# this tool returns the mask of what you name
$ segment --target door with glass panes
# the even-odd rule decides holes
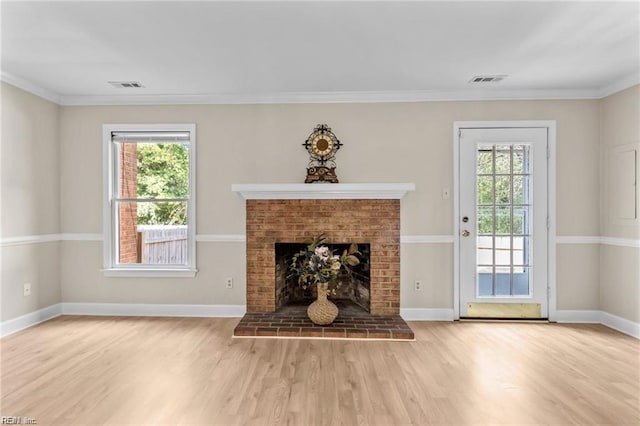
[[[459,237],[460,317],[497,318],[544,318],[548,317],[547,265],[547,128],[510,128],[488,129],[460,129],[459,138]]]

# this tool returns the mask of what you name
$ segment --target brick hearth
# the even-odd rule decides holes
[[[400,199],[303,199],[299,200],[246,200],[247,313],[272,313],[276,311],[275,290],[275,243],[304,243],[314,236],[324,232],[328,243],[369,242],[371,250],[370,264],[371,272],[371,315],[399,316],[400,298]]]
[[[306,312],[306,306],[289,306],[275,313],[247,313],[238,324],[234,330],[234,337],[296,337],[346,339],[364,339],[415,340],[414,333],[403,319],[398,315],[371,315],[361,310],[359,311],[342,306],[341,301],[337,301],[340,311],[339,315],[332,324],[325,326],[314,325],[308,318]]]

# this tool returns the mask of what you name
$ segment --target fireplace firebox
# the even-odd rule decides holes
[[[280,311],[284,307],[288,305],[310,304],[317,296],[316,289],[312,286],[306,289],[301,288],[297,283],[298,277],[290,271],[289,266],[294,255],[305,248],[305,244],[293,243],[275,243],[275,287],[276,311]],[[340,300],[343,304],[348,303],[357,307],[366,312],[370,312],[370,243],[356,243],[358,251],[357,256],[360,263],[356,266],[341,270],[337,279],[336,294],[330,298],[335,301]],[[325,244],[334,254],[339,255],[349,248],[350,243],[343,244]]]

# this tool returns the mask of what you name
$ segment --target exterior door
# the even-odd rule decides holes
[[[460,318],[548,318],[547,241],[548,237],[547,182],[547,128],[488,128],[484,129],[460,129],[459,136],[459,236]]]

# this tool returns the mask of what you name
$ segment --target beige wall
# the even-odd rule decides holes
[[[601,177],[600,181],[601,211],[601,236],[637,240],[640,236],[640,220],[619,219],[616,215],[613,206],[617,198],[622,195],[613,178],[615,166],[611,161],[615,150],[622,146],[634,146],[640,156],[640,84],[601,100]],[[600,308],[604,311],[638,323],[640,322],[640,249],[635,247],[602,245],[600,255]],[[640,192],[636,184],[636,197],[640,197]]]
[[[2,128],[0,144],[1,220],[1,234],[3,239],[15,237],[34,236],[60,233],[60,225],[59,106],[6,84],[2,83],[0,87]],[[60,302],[59,259],[59,242],[51,242],[34,245],[2,245],[1,250],[1,291],[2,297],[0,318],[4,321]],[[32,295],[28,297],[23,296],[23,283],[32,283]]]
[[[473,120],[557,120],[557,167],[558,235],[597,235],[599,226],[598,191],[588,191],[598,185],[599,143],[599,100],[579,101],[512,101],[401,103],[377,104],[126,106],[64,107],[61,113],[61,133],[62,231],[68,233],[102,233],[102,153],[101,126],[105,123],[147,123],[184,122],[197,124],[198,234],[244,234],[244,201],[230,190],[231,183],[300,182],[304,180],[307,155],[301,145],[316,124],[328,122],[344,145],[337,157],[340,182],[415,182],[417,189],[402,200],[402,235],[452,235],[453,200],[441,198],[442,188],[453,188],[452,127],[454,121]],[[102,250],[98,242],[64,242],[61,268],[63,300],[71,302],[121,302],[231,304],[244,303],[245,282],[244,245],[235,243],[198,243],[199,273],[195,279],[151,280],[104,278],[99,271],[102,265]],[[452,308],[453,249],[451,244],[402,244],[401,306],[415,308]],[[558,309],[594,309],[592,294],[598,293],[597,279],[585,281],[572,272],[580,268],[582,260],[562,251],[559,258]],[[423,280],[425,287],[419,294],[412,290],[415,279]],[[235,289],[223,289],[226,276],[235,278]]]
[[[616,217],[612,205],[616,198],[618,189],[613,178],[613,172],[612,155],[616,149],[622,146],[631,146],[640,152],[640,84],[602,99],[600,106],[601,125],[600,132],[601,146],[601,177],[600,181],[601,187],[601,235],[610,237],[631,238],[640,238],[640,220],[621,220]]]
[[[244,281],[245,271],[245,245],[241,243],[226,243],[222,244],[206,243],[198,245],[197,259],[199,270],[196,278],[180,279],[160,278],[136,279],[106,278],[101,271],[102,265],[102,243],[98,241],[64,241],[61,262],[62,288],[62,301],[72,303],[137,303],[160,304],[192,304],[196,305],[217,304],[242,305],[245,303],[245,285]],[[224,285],[225,277],[235,277],[234,288],[228,291]]]
[[[557,249],[557,291],[558,309],[567,310],[599,310],[599,299],[600,295],[599,282],[599,266],[600,246],[596,244],[558,244]]]
[[[624,247],[608,245],[603,245],[600,249],[600,310],[640,324],[640,249],[631,247]]]
[[[102,234],[102,152],[101,129],[103,123],[197,123],[198,234],[244,234],[244,201],[230,190],[231,183],[302,182],[308,157],[301,144],[317,123],[328,123],[345,145],[337,155],[340,182],[416,182],[417,190],[402,199],[402,236],[452,234],[453,201],[441,199],[442,188],[452,188],[452,125],[454,121],[491,120],[557,120],[557,226],[559,236],[598,236],[637,239],[640,234],[638,225],[621,224],[610,217],[606,202],[611,195],[607,155],[614,146],[640,142],[639,85],[601,100],[567,101],[518,101],[358,104],[126,106],[61,107],[2,83],[2,143],[1,148],[2,238],[61,233]],[[243,304],[245,300],[245,249],[242,243],[198,242],[198,276],[193,279],[141,279],[105,278],[102,273],[102,244],[98,241],[67,241],[2,247],[2,321],[60,302],[215,304]],[[558,245],[557,270],[558,285],[557,309],[602,310],[639,323],[638,248],[588,245]],[[452,308],[453,248],[451,244],[402,244],[401,303],[402,308]],[[22,282],[33,282],[34,294],[30,299],[22,296]],[[231,291],[224,288],[225,277],[235,277],[235,287]],[[423,280],[423,291],[413,292],[413,280]]]

